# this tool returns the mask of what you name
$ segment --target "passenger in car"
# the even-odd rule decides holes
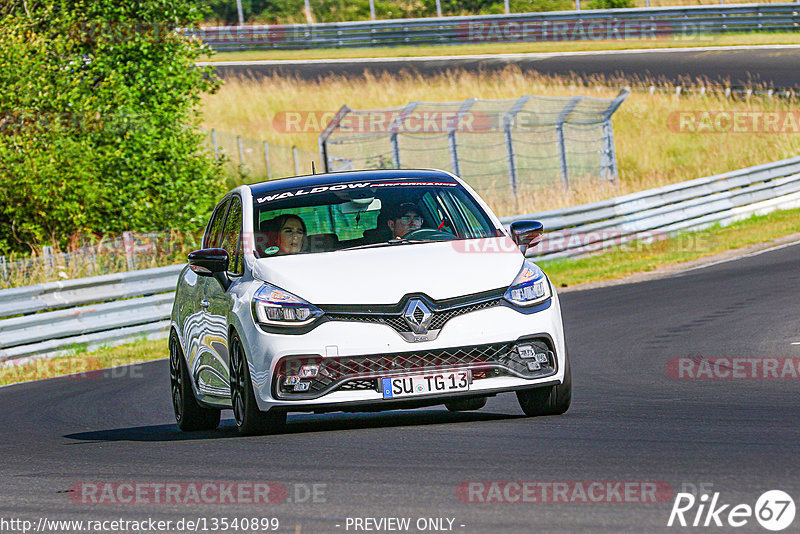
[[[407,233],[421,228],[424,220],[418,207],[414,204],[409,202],[401,204],[394,211],[387,221],[387,224],[392,233],[393,239],[398,239],[403,238]]]

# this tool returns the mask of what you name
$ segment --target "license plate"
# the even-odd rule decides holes
[[[381,379],[383,395],[384,399],[439,393],[445,393],[459,391],[468,391],[472,373],[468,370],[454,372],[434,373],[391,378],[387,377]]]

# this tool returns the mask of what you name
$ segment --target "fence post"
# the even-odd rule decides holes
[[[220,158],[219,157],[219,150],[218,146],[216,133],[215,129],[211,129],[211,136],[213,148],[214,156],[215,160]]]
[[[581,5],[580,0],[575,0],[576,10],[579,11],[581,10]]]
[[[369,0],[370,14],[371,21],[372,20],[376,20],[376,13],[375,9],[374,0]]]
[[[513,139],[511,129],[514,119],[519,112],[531,97],[531,95],[524,95],[517,100],[509,111],[503,116],[503,124],[505,144],[507,155],[509,177],[509,181],[514,198],[518,195],[518,187],[516,163],[513,145]]]
[[[292,150],[294,166],[294,174],[296,177],[299,173],[299,168],[298,157],[297,148],[296,146],[292,146]]]
[[[461,105],[453,121],[448,128],[448,146],[450,154],[452,172],[457,176],[461,176],[460,166],[457,143],[456,134],[462,115],[468,111],[477,99],[475,98],[471,98],[464,101]]]
[[[347,105],[343,105],[322,132],[318,138],[318,145],[321,163],[326,173],[331,172],[327,150],[327,140],[334,130],[339,127],[340,124],[343,119],[351,110]]]
[[[436,5],[437,17],[441,18],[442,16],[441,0],[436,0]]]
[[[630,95],[630,89],[626,87],[622,89],[603,113],[603,147],[604,165],[600,175],[613,181],[618,181],[618,171],[611,118],[612,114],[617,110],[622,103]]]
[[[393,167],[399,170],[401,163],[398,139],[398,131],[404,121],[413,111],[419,103],[418,101],[413,101],[406,105],[406,106],[398,115],[389,127],[390,137],[390,141]]]
[[[243,146],[242,141],[242,137],[239,135],[237,135],[237,142],[239,161],[240,166],[244,166]]]
[[[504,0],[504,10],[505,14],[510,14],[510,4],[509,0]]]
[[[136,266],[135,253],[135,244],[133,238],[132,232],[128,231],[123,232],[123,244],[126,256],[127,267],[129,271],[134,270]]]
[[[54,268],[54,261],[52,249],[52,246],[43,246],[42,251],[45,264],[49,266],[52,271]]]
[[[269,155],[269,146],[267,141],[264,141],[263,143],[266,168],[266,173],[268,181],[270,178],[271,180],[270,162]]]
[[[575,96],[570,101],[562,110],[559,114],[556,124],[556,128],[558,143],[560,170],[561,177],[566,188],[570,187],[569,176],[566,154],[565,139],[563,128],[565,123],[569,116],[578,104],[583,98],[583,96]]]

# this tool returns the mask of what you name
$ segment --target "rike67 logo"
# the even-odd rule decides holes
[[[792,524],[795,518],[796,510],[794,501],[788,493],[780,490],[771,490],[762,494],[756,501],[754,506],[745,503],[735,504],[724,503],[720,498],[720,493],[716,492],[711,496],[704,493],[698,498],[690,493],[678,493],[675,498],[667,526],[694,527],[728,527],[737,528],[745,526],[753,527],[753,518],[763,528],[775,532],[784,530]]]

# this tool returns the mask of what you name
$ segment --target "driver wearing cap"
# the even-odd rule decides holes
[[[396,210],[387,222],[387,224],[392,233],[394,239],[398,239],[402,238],[408,233],[421,228],[424,220],[420,211],[414,203],[402,203]]]

